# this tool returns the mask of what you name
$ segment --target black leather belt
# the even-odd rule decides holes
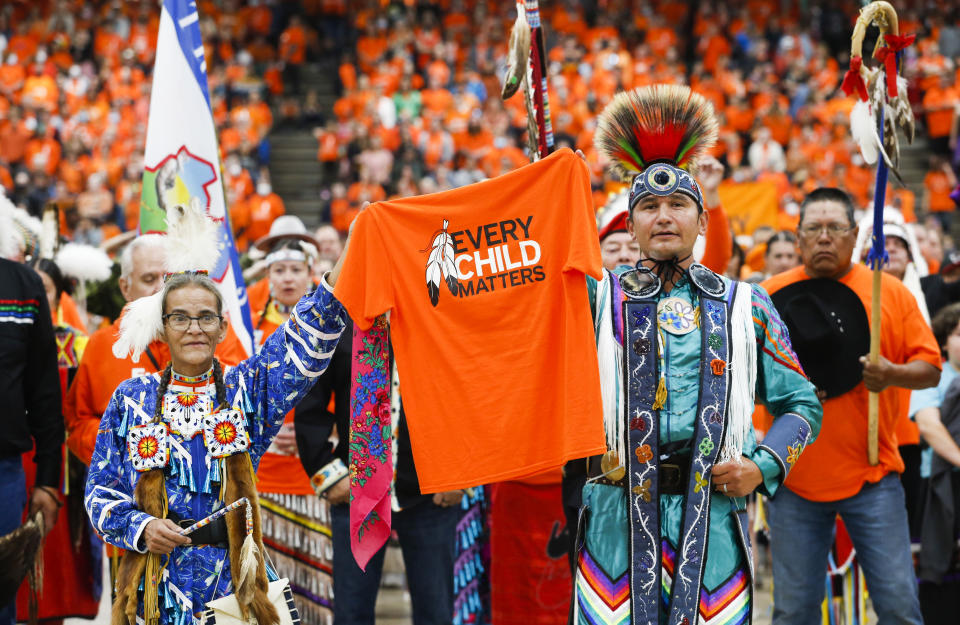
[[[228,547],[228,533],[225,517],[220,518],[194,531],[188,535],[193,545],[211,545],[226,548]],[[185,529],[196,523],[196,520],[182,518],[173,511],[168,511],[168,518],[181,527]]]
[[[687,450],[667,456],[659,462],[659,493],[670,495],[685,495],[689,479],[690,452]],[[591,458],[588,464],[588,479],[597,483],[615,486],[625,486],[626,478],[615,481],[605,477],[600,477],[600,470],[599,456],[597,459]]]

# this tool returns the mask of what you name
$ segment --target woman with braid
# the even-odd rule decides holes
[[[301,298],[284,324],[266,340],[256,355],[233,368],[223,369],[213,353],[227,331],[219,289],[202,269],[211,268],[216,258],[216,228],[198,208],[175,207],[168,213],[167,274],[163,291],[130,304],[123,318],[114,353],[133,352],[134,361],[156,336],[170,348],[170,364],[162,373],[132,378],[118,385],[101,422],[85,494],[85,506],[95,529],[107,542],[127,550],[119,568],[112,624],[133,625],[142,619],[146,625],[191,625],[200,621],[209,601],[234,593],[245,618],[254,618],[262,625],[278,623],[278,614],[266,595],[268,579],[275,579],[264,563],[259,511],[254,472],[289,411],[306,394],[327,365],[344,326],[345,313],[331,292],[341,267],[337,265],[317,289]],[[184,537],[180,530],[245,496],[253,505],[253,527],[249,539],[242,507]]]

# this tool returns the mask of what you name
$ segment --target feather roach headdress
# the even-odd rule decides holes
[[[207,215],[200,203],[194,199],[190,206],[176,205],[167,212],[167,233],[164,238],[166,275],[191,272],[208,274],[217,262],[219,240],[217,226]],[[126,306],[120,323],[119,336],[112,349],[117,358],[126,358],[129,353],[134,362],[138,362],[140,356],[153,341],[158,339],[163,328],[162,313],[163,290],[131,302]]]
[[[629,207],[633,207],[640,198],[652,194],[664,196],[677,192],[687,193],[702,206],[702,196],[693,176],[696,172],[697,161],[716,142],[718,126],[711,103],[685,86],[667,85],[654,85],[617,94],[599,117],[595,141],[596,149],[608,159],[611,172],[625,183],[632,181]]]

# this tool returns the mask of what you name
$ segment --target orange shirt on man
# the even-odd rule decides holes
[[[275,193],[271,193],[265,196],[255,194],[247,200],[249,211],[249,224],[247,232],[247,238],[252,243],[268,234],[271,225],[276,218],[285,214],[285,206],[280,196]]]
[[[898,451],[897,426],[903,410],[904,393],[897,387],[890,387],[879,393],[879,464],[874,466],[869,465],[867,453],[867,431],[868,393],[862,381],[853,389],[842,395],[824,401],[822,427],[816,440],[808,446],[787,477],[785,485],[798,495],[813,501],[834,501],[850,497],[859,492],[865,483],[875,483],[891,472],[902,472],[905,467]],[[897,365],[919,359],[941,369],[940,349],[911,292],[896,278],[884,273],[882,277],[881,324],[881,355]],[[863,265],[856,264],[838,281],[855,292],[863,304],[869,320],[871,311],[872,272]],[[761,284],[771,295],[791,284],[809,279],[804,267],[800,266],[772,277]]]
[[[934,138],[946,137],[950,134],[953,118],[956,114],[954,105],[960,96],[960,92],[953,87],[943,88],[935,85],[924,94],[922,102],[923,106],[926,110],[926,120],[929,137]]]
[[[952,211],[957,207],[950,195],[953,189],[948,176],[945,172],[938,170],[934,170],[927,173],[924,179],[924,184],[928,209],[932,212],[945,212]]]
[[[280,51],[280,55],[283,60],[293,65],[299,65],[305,63],[307,38],[305,29],[300,26],[290,26],[281,34],[279,42]]]

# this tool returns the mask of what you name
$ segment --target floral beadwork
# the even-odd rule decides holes
[[[169,458],[168,439],[169,433],[166,425],[162,423],[152,423],[140,426],[130,427],[127,437],[128,452],[133,466],[137,471],[142,472],[165,467]]]
[[[659,327],[672,334],[679,335],[688,334],[696,329],[696,316],[694,308],[690,303],[678,297],[671,297],[661,301],[657,306]]]
[[[203,431],[205,445],[211,457],[220,458],[229,456],[246,451],[249,446],[249,439],[245,426],[243,414],[237,410],[227,410],[208,415],[204,419]]]
[[[644,306],[640,311],[632,310],[632,315],[636,326],[642,326],[646,324],[649,318],[649,314],[650,310],[649,306]]]
[[[639,485],[634,486],[632,490],[634,494],[640,496],[644,502],[649,503],[653,497],[650,492],[650,488],[652,483],[651,479],[645,479]]]
[[[714,442],[706,437],[705,439],[700,442],[699,449],[701,454],[705,456],[709,454],[714,450],[715,446]]]
[[[695,471],[695,481],[694,492],[699,493],[703,489],[707,488],[709,483],[707,479],[702,475],[700,471]]]
[[[722,308],[718,305],[711,302],[707,302],[706,306],[711,323],[716,326],[719,326],[723,324]]]
[[[710,348],[714,350],[720,350],[723,346],[723,340],[720,334],[716,332],[713,332],[708,335],[707,343]]]
[[[651,448],[649,444],[644,444],[637,447],[635,451],[637,458],[640,463],[646,463],[650,461],[653,457],[653,453]]]
[[[787,445],[788,458],[787,456],[786,462],[792,467],[797,461],[803,449],[803,445],[798,441],[796,445],[792,446]]]

